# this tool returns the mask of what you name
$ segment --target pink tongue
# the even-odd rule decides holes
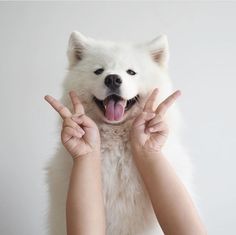
[[[109,100],[106,106],[106,108],[105,115],[108,120],[113,121],[117,121],[121,120],[124,114],[125,106],[125,101],[123,100],[119,100],[121,101],[116,102],[112,99],[110,100]]]

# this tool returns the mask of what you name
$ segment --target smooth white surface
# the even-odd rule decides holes
[[[235,174],[236,118],[235,102],[236,98],[236,72],[235,68],[236,54],[236,33],[235,29],[236,15],[236,3],[194,2],[176,2],[172,3],[156,2],[143,3],[131,2],[127,3],[123,2],[54,3],[22,3],[0,2],[0,105],[1,109],[0,136],[0,155],[1,159],[0,170],[0,234],[15,235],[39,235],[46,234],[44,229],[47,198],[43,168],[54,152],[59,138],[56,127],[58,118],[57,114],[44,102],[43,96],[48,93],[60,98],[61,90],[61,83],[65,74],[67,65],[66,54],[66,48],[70,32],[76,29],[87,35],[97,38],[117,40],[143,41],[151,39],[161,32],[166,33],[169,38],[171,59],[170,64],[170,73],[176,88],[181,88],[183,95],[179,102],[185,120],[184,141],[194,162],[195,170],[195,178],[199,200],[198,204],[210,235],[236,234],[235,222],[236,200]]]

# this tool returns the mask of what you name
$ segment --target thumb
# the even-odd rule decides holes
[[[90,118],[83,114],[79,116],[73,116],[72,119],[74,121],[79,125],[81,125],[81,126],[89,128],[94,127],[94,123]]]
[[[136,127],[143,125],[147,122],[154,118],[156,114],[154,113],[146,112],[142,112],[135,120],[133,126]]]

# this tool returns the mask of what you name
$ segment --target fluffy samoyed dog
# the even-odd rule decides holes
[[[68,53],[69,66],[67,75],[63,84],[64,95],[61,100],[65,105],[71,107],[71,103],[68,94],[69,90],[75,90],[83,104],[87,115],[91,117],[97,124],[100,131],[101,141],[102,174],[104,202],[106,213],[107,235],[157,235],[163,234],[154,214],[149,198],[132,158],[129,141],[130,127],[134,118],[140,113],[148,96],[155,87],[159,88],[157,104],[173,92],[171,82],[168,76],[167,69],[169,54],[167,39],[165,35],[160,36],[149,42],[137,44],[131,43],[120,43],[97,40],[85,36],[78,32],[73,32],[69,40]],[[50,235],[66,235],[65,211],[67,191],[72,164],[72,159],[61,144],[47,168],[47,181],[49,185],[49,203],[48,226]],[[180,125],[180,116],[175,104],[167,113],[165,118],[170,128],[170,134],[168,140],[163,149],[164,155],[168,159],[191,194],[191,165],[188,157],[180,141],[179,129]]]

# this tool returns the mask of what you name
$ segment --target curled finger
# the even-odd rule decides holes
[[[159,132],[168,133],[168,127],[166,123],[164,122],[160,122],[150,127],[147,127],[147,130],[152,133],[155,132]]]
[[[89,127],[87,128],[94,127],[96,125],[89,117],[83,114],[82,115],[76,116],[72,116],[72,120],[76,122],[78,125],[82,125],[84,127]]]
[[[140,126],[151,120],[154,116],[155,118],[155,113],[143,112],[135,119],[137,120],[135,120],[133,125],[136,126]]]
[[[69,117],[67,118],[65,118],[63,122],[63,127],[69,126],[67,127],[70,127],[75,128],[79,125]]]
[[[71,139],[72,137],[81,138],[83,135],[74,129],[70,127],[67,127],[63,128],[63,129],[61,133],[61,138],[63,143],[65,143]]]
[[[74,121],[73,122],[72,118],[66,118],[65,120],[64,118],[63,127],[63,128],[68,127],[70,127],[74,129],[80,133],[83,134],[85,134],[84,130]]]
[[[157,124],[158,124],[158,123],[163,121],[163,117],[159,114],[157,114],[159,113],[155,114],[154,118],[149,121],[148,126],[149,127],[153,126]]]

